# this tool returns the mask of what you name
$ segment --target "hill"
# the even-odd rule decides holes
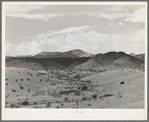
[[[66,53],[70,54],[68,53],[75,55],[79,57],[93,57],[94,55],[90,53],[86,52],[83,51],[79,49],[74,49],[76,50],[72,50],[67,52]]]
[[[24,68],[42,70],[40,69],[44,70],[55,69],[64,69],[69,67],[69,66],[73,67],[77,65],[79,65],[85,62],[91,58],[92,57],[71,58],[39,58],[23,57],[10,57],[12,58],[8,57],[10,58],[6,58],[6,67],[17,67]]]
[[[97,67],[108,68],[108,67],[113,68],[129,67],[130,68],[144,68],[141,66],[144,66],[144,61],[141,60],[133,56],[127,54],[123,52],[107,52],[109,53],[102,54],[98,54],[93,57],[93,58],[82,64],[74,68],[77,69],[88,70],[93,69],[97,69]]]
[[[74,49],[76,50],[73,50],[65,52],[46,52],[42,51],[41,53],[35,55],[34,57],[37,58],[62,58],[67,57],[71,58],[86,57],[93,57],[94,55],[83,51],[79,49]]]
[[[134,56],[137,57],[139,59],[144,61],[145,59],[145,54],[139,54]]]
[[[42,51],[41,53],[35,55],[34,57],[37,58],[58,58],[69,57],[74,58],[78,57],[78,56],[71,54],[67,53],[55,52],[46,52]]]

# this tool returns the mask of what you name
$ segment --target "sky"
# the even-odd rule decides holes
[[[78,49],[95,54],[101,53],[105,53],[111,51],[123,51],[130,54],[131,53],[140,54],[145,52],[145,41],[146,37],[145,33],[146,11],[146,5],[83,5],[58,5],[38,4],[24,4],[6,3],[5,6],[5,35],[5,50],[6,56],[31,55],[35,55],[43,51],[50,52],[63,52],[71,50]]]

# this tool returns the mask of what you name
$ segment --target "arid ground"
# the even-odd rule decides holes
[[[47,71],[41,70],[37,70],[15,67],[6,67],[6,74],[5,85],[6,83],[5,92],[6,90],[5,97],[5,107],[8,108],[144,108],[144,71],[140,70],[136,70],[128,68],[124,69],[112,69],[107,71],[103,71],[97,72],[90,70],[45,70]]]

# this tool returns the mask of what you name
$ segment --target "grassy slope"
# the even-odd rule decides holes
[[[73,94],[74,93],[69,93],[68,95],[52,96],[52,92],[57,91],[55,92],[60,93],[60,91],[66,91],[65,87],[73,87],[71,88],[76,89],[80,86],[79,84],[73,85],[68,81],[60,79],[61,80],[59,80],[51,75],[49,78],[47,76],[43,75],[37,76],[39,74],[35,71],[26,69],[15,69],[10,68],[6,70],[6,79],[7,77],[6,83],[9,85],[6,85],[6,95],[8,95],[7,99],[5,100],[8,102],[6,106],[8,107],[12,104],[16,104],[21,107],[40,107],[45,108],[48,101],[49,102],[54,102],[51,104],[51,108],[55,107],[60,106],[60,103],[55,101],[59,101],[63,102],[65,108],[100,108],[143,108],[144,106],[144,72],[137,70],[136,69],[137,73],[133,71],[125,70],[124,69],[123,74],[121,70],[116,70],[104,72],[85,77],[78,81],[78,83],[83,82],[90,81],[92,82],[87,85],[90,90],[84,91],[80,91],[82,95],[78,96]],[[98,96],[96,100],[94,99],[82,101],[82,97],[90,98],[93,94],[97,94]],[[30,105],[28,106],[21,106],[20,103],[21,102],[26,100],[29,101]],[[65,97],[69,97],[68,98],[70,102],[66,102],[64,101]],[[105,97],[107,96],[103,96],[107,94],[111,94],[113,96]],[[80,101],[78,105],[76,105],[76,100]],[[51,86],[52,83],[56,83],[56,85]],[[22,88],[21,90],[19,85],[23,86],[23,90]],[[11,91],[15,88],[16,92]],[[37,105],[34,105],[34,102],[37,102]],[[28,74],[32,73],[33,77]],[[120,84],[120,82],[124,82],[124,84]],[[30,78],[30,81],[27,80],[27,78]],[[28,89],[30,89],[30,92],[28,92]],[[20,80],[23,79],[23,81]],[[39,80],[42,79],[42,81]],[[62,81],[62,83],[59,82]]]

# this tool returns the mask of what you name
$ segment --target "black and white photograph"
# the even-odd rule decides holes
[[[3,118],[21,118],[20,111],[24,111],[28,114],[32,114],[32,111],[44,113],[43,111],[48,111],[59,112],[54,116],[49,113],[42,116],[38,114],[36,115],[38,119],[62,119],[85,119],[98,119],[101,111],[104,115],[108,111],[107,115],[113,119],[120,118],[121,116],[112,117],[110,113],[109,113],[111,109],[116,111],[127,110],[130,112],[134,110],[138,111],[138,113],[131,112],[134,116],[130,119],[139,118],[145,120],[147,117],[147,78],[147,71],[147,2],[3,2],[2,5],[2,37],[2,53],[3,57],[2,74],[3,79],[2,84]],[[73,115],[63,115],[69,112]],[[33,119],[34,115],[26,119]],[[13,111],[18,112],[14,115]],[[122,114],[120,111],[117,115]],[[89,116],[93,114],[93,117]],[[142,113],[139,112],[140,109]],[[47,118],[43,116],[48,116]]]

